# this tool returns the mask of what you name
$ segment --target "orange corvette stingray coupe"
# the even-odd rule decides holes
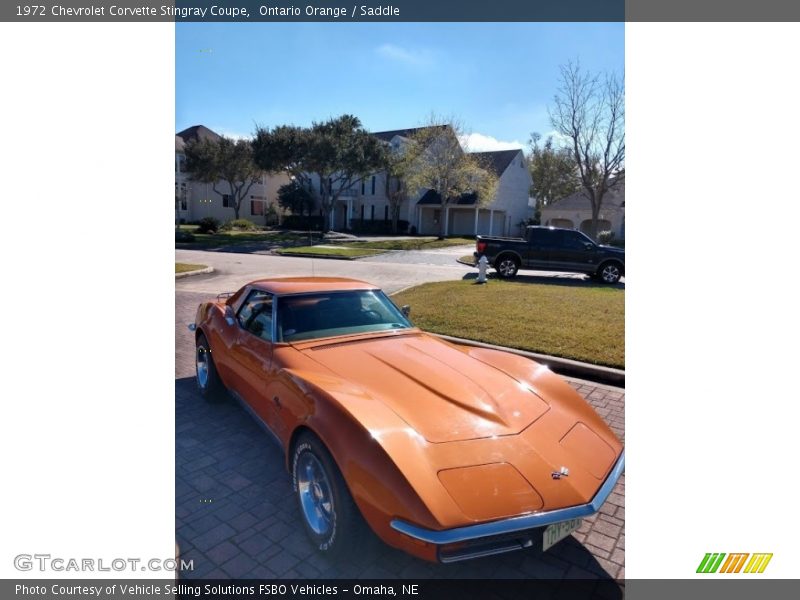
[[[318,549],[327,554],[358,547],[366,523],[385,543],[427,560],[449,562],[526,548],[546,549],[576,529],[582,517],[596,513],[624,469],[624,447],[609,428],[576,391],[545,367],[512,353],[453,344],[415,328],[381,290],[365,282],[338,278],[275,278],[251,282],[237,292],[200,305],[195,320],[197,381],[201,394],[209,400],[223,398],[227,390],[271,432],[284,450],[305,528]]]

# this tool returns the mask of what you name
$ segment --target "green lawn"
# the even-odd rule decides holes
[[[282,231],[260,231],[256,232],[236,231],[223,231],[212,234],[204,234],[196,233],[196,226],[188,225],[182,225],[181,230],[190,231],[195,237],[195,242],[181,242],[180,246],[191,247],[212,247],[259,242],[281,245],[302,242],[308,243],[309,239],[308,234]],[[313,239],[318,242],[320,238],[316,232]]]
[[[414,324],[429,331],[612,367],[624,369],[624,289],[590,284],[543,284],[512,282],[491,279],[486,285],[478,285],[470,280],[424,284],[396,294],[392,298],[398,306],[411,305]]]
[[[180,273],[192,271],[201,269],[205,269],[208,265],[199,264],[179,263],[175,263],[175,273]]]
[[[361,242],[363,241],[341,242],[348,246],[362,248],[369,248],[391,250],[420,250],[442,248],[460,245],[470,244],[474,244],[474,240],[469,238],[457,237],[452,237],[441,240],[434,237],[427,238],[399,239],[381,241],[373,241]]]
[[[288,255],[295,254],[326,256],[331,257],[354,258],[377,255],[384,251],[370,248],[359,248],[341,247],[337,248],[314,246],[302,246],[300,247],[283,248],[276,251],[280,254],[284,254]]]

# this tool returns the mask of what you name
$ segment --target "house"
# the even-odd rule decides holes
[[[216,187],[222,194],[214,192],[212,184],[192,181],[185,168],[184,146],[191,141],[208,139],[217,140],[221,136],[203,125],[195,125],[175,134],[175,173],[176,217],[183,222],[194,222],[206,217],[212,217],[224,222],[235,218],[232,200],[225,192],[228,188],[228,184],[220,181]],[[247,197],[242,202],[239,216],[260,225],[267,224],[269,205],[277,203],[277,192],[280,187],[290,181],[286,174],[263,174],[250,189]]]
[[[517,234],[516,225],[529,216],[529,192],[531,185],[531,176],[521,149],[505,150],[473,153],[485,166],[493,171],[498,178],[498,187],[494,202],[485,206],[477,206],[475,195],[462,196],[458,201],[447,206],[443,218],[438,195],[429,189],[416,203],[417,230],[421,233],[439,233],[439,219],[444,218],[446,235],[495,235],[504,236]]]
[[[582,189],[550,204],[541,210],[541,224],[571,229],[577,229],[588,234],[591,226],[592,213],[590,201]],[[598,232],[607,231],[612,231],[616,239],[625,240],[625,184],[623,182],[612,188],[604,195],[599,216]]]
[[[409,222],[409,231],[429,235],[438,235],[440,231],[440,220],[444,218],[447,235],[474,235],[478,234],[509,235],[519,233],[515,226],[530,215],[529,198],[531,180],[522,149],[475,153],[487,167],[493,170],[500,180],[494,202],[484,206],[477,206],[475,196],[465,196],[450,204],[442,211],[437,195],[428,189],[402,202],[399,219]],[[386,173],[380,172],[368,176],[360,183],[343,191],[332,208],[330,221],[332,229],[342,230],[351,229],[354,221],[390,221],[390,204],[386,192]],[[400,148],[417,129],[403,129],[378,132],[371,134],[395,148]],[[319,181],[312,177],[312,186],[319,186]]]

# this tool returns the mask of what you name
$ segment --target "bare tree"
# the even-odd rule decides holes
[[[560,85],[554,99],[554,105],[550,112],[551,122],[557,133],[564,138],[574,157],[583,190],[591,204],[592,218],[590,235],[596,239],[600,212],[604,198],[609,189],[621,184],[624,179],[625,145],[625,105],[624,80],[613,74],[594,75],[582,70],[578,62],[570,62],[561,68]]]
[[[393,235],[398,233],[398,224],[401,207],[407,196],[406,190],[407,184],[405,180],[407,164],[402,149],[386,148],[384,152],[384,175],[385,193],[388,200],[392,231]]]
[[[475,194],[477,206],[489,203],[493,200],[497,190],[498,178],[491,168],[481,162],[477,156],[468,153],[458,140],[466,138],[463,126],[454,119],[448,119],[443,125],[441,119],[432,116],[427,125],[417,130],[406,145],[404,171],[408,191],[429,190],[435,193],[442,214],[439,238],[444,238],[447,234],[444,215],[449,205],[457,203],[463,196]]]
[[[531,152],[528,158],[528,164],[532,181],[531,192],[536,201],[534,220],[537,225],[540,221],[541,209],[548,206],[557,200],[571,194],[581,187],[576,164],[571,149],[564,147],[556,147],[552,135],[547,137],[543,144],[539,144],[542,138],[541,134],[535,132],[531,134],[530,144]]]

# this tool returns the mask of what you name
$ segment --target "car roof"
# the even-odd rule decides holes
[[[305,293],[356,290],[372,290],[380,288],[367,282],[348,278],[326,277],[286,277],[284,278],[267,278],[254,281],[249,284],[250,286],[278,295]]]

